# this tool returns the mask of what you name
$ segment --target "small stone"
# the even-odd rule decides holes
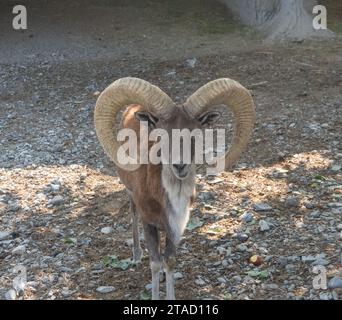
[[[11,235],[11,234],[10,232],[2,231],[4,232],[0,232],[0,241],[3,240],[4,240],[8,239]]]
[[[313,262],[317,259],[317,256],[307,255],[309,256],[302,256],[302,261],[305,262],[310,262],[308,263]]]
[[[224,277],[220,277],[216,280],[218,280],[218,282],[225,284],[227,282],[225,278]]]
[[[340,171],[342,167],[342,165],[340,164],[334,164],[333,166],[332,164],[331,171],[336,172]]]
[[[58,192],[60,190],[61,186],[60,184],[50,184],[51,190],[54,192]]]
[[[296,267],[294,264],[287,264],[285,267],[286,271],[289,273],[293,273],[295,271]]]
[[[288,197],[285,201],[285,207],[289,208],[293,207],[297,207],[299,204],[299,199],[296,197]]]
[[[17,295],[15,290],[13,289],[8,290],[5,294],[5,299],[8,300],[15,300],[17,299]]]
[[[234,282],[239,283],[242,281],[242,278],[238,275],[234,276],[233,275],[232,279]]]
[[[209,179],[207,181],[208,184],[212,185],[220,183],[224,181],[224,179],[219,178],[215,178],[213,179]],[[211,176],[207,177],[209,178]]]
[[[146,291],[151,291],[152,289],[152,283],[149,283],[146,285],[145,286]]]
[[[303,222],[299,221],[298,222],[297,221],[295,225],[296,227],[296,228],[300,229],[306,226],[305,225]]]
[[[179,279],[183,278],[183,277],[182,273],[178,272],[174,273],[174,279],[177,279],[175,280]]]
[[[12,212],[16,212],[20,210],[21,206],[16,203],[12,203],[14,202],[8,204],[8,210]]]
[[[215,194],[212,192],[200,192],[198,196],[199,199],[203,201],[210,201],[215,199]]]
[[[102,294],[110,293],[111,292],[115,291],[115,288],[112,286],[101,286],[97,288],[96,291]]]
[[[177,73],[176,74],[176,70],[173,69],[166,73],[167,76],[175,77]]]
[[[310,213],[310,217],[315,218],[321,217],[319,216],[321,215],[320,211],[316,210]]]
[[[188,58],[185,62],[185,65],[190,68],[194,68],[197,62],[197,59],[195,58],[191,58],[189,60]]]
[[[61,292],[62,296],[65,297],[69,297],[70,296],[72,292],[67,288],[63,288]]]
[[[263,289],[268,290],[275,290],[279,288],[280,287],[276,284],[263,284],[262,287]]]
[[[75,271],[76,275],[78,273],[82,273],[86,271],[86,268],[85,267],[81,267],[79,268]]]
[[[334,277],[329,281],[328,286],[331,289],[342,288],[342,279],[341,279],[338,277]]]
[[[338,231],[342,231],[342,224],[338,224],[340,225],[336,225],[338,226],[336,227]]]
[[[206,284],[205,281],[199,278],[200,279],[196,279],[195,282],[196,285],[203,286]]]
[[[125,245],[131,247],[133,246],[133,239],[126,239],[125,241]]]
[[[248,251],[246,250],[248,249],[246,245],[242,244],[238,244],[240,245],[237,245],[237,249],[242,252]]]
[[[73,271],[74,270],[70,268],[65,266],[62,266],[58,269],[62,272],[68,273],[72,273]]]
[[[323,258],[319,258],[317,259],[310,265],[315,266],[325,266],[329,264],[330,262],[327,260]]]
[[[286,266],[288,262],[288,258],[284,256],[279,256],[278,261],[277,259],[277,263],[281,266],[284,267]]]
[[[313,209],[315,207],[313,203],[309,202],[305,202],[304,205],[307,209]]]
[[[228,261],[224,259],[225,260],[221,260],[223,261],[221,262],[223,267],[227,267],[229,265]]]
[[[105,234],[109,234],[113,232],[114,229],[111,227],[104,227],[101,229],[101,233]]]
[[[266,203],[257,203],[253,205],[254,210],[258,212],[261,211],[259,212],[267,211],[271,211],[272,209],[272,207]]]
[[[260,220],[259,223],[259,227],[261,232],[264,232],[270,230],[270,227],[268,223],[264,220]]]
[[[320,300],[333,300],[333,297],[331,293],[329,292],[325,293],[321,293],[319,296]]]
[[[18,246],[12,250],[12,254],[17,255],[21,255],[25,253],[26,251],[26,246],[24,245],[20,245]]]
[[[237,235],[237,239],[242,242],[246,242],[248,240],[249,236],[245,233],[238,233]]]
[[[248,212],[243,213],[239,218],[242,221],[248,223],[252,221],[253,221],[254,217],[252,213]]]
[[[286,257],[288,258],[288,261],[293,262],[299,262],[300,261],[300,257],[296,255],[294,255]]]
[[[64,202],[64,198],[61,196],[59,195],[54,197],[48,201],[48,204],[53,206],[57,206],[63,203]]]
[[[220,255],[226,254],[227,250],[224,246],[219,246],[215,249],[219,252]]]
[[[212,264],[214,265],[212,266],[217,267],[221,265],[221,261],[218,261]]]
[[[342,202],[331,202],[333,203],[328,203],[328,206],[332,208],[341,208],[342,206]]]

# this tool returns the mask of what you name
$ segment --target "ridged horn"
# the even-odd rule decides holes
[[[255,106],[251,94],[247,89],[237,82],[228,78],[222,78],[210,82],[200,88],[188,98],[184,105],[185,109],[192,117],[196,118],[214,106],[223,105],[230,107],[234,115],[234,135],[231,146],[225,155],[225,169],[228,170],[238,159],[243,151],[246,147],[252,132],[255,120]]]
[[[166,120],[170,117],[174,104],[170,97],[160,89],[148,82],[138,78],[126,77],[115,81],[102,92],[97,100],[94,115],[94,120],[96,132],[99,141],[106,153],[116,165],[125,170],[134,170],[138,168],[140,164],[123,164],[118,161],[117,154],[118,149],[121,144],[117,140],[115,136],[116,130],[114,126],[115,122],[116,114],[125,106],[133,104],[138,104],[144,107],[148,111],[156,116]]]

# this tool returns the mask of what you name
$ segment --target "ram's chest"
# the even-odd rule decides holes
[[[163,180],[163,185],[166,191],[167,197],[167,206],[166,204],[168,228],[175,242],[179,241],[184,231],[189,219],[189,212],[190,198],[192,194],[193,190],[193,186],[183,182],[179,182],[170,184]]]

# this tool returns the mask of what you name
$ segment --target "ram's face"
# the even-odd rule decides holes
[[[190,173],[194,173],[195,169],[195,148],[196,136],[201,133],[202,128],[216,120],[221,115],[217,112],[208,112],[195,119],[191,118],[181,107],[176,108],[170,119],[166,120],[160,119],[147,112],[136,112],[136,118],[141,121],[147,121],[149,125],[150,129],[160,129],[164,136],[159,138],[156,143],[162,142],[162,147],[167,148],[167,152],[161,152],[161,157],[163,165],[163,169],[173,174],[176,178],[181,180],[187,178]]]
[[[162,129],[168,133],[170,142],[168,149],[172,148],[174,140],[171,133],[173,129],[183,129],[194,130],[217,119],[220,114],[212,110],[219,105],[230,107],[234,114],[235,130],[232,144],[223,157],[225,168],[229,168],[237,161],[247,144],[253,128],[255,117],[255,109],[252,97],[248,90],[234,80],[227,78],[223,78],[211,81],[200,88],[187,98],[183,105],[177,107],[170,97],[157,87],[142,79],[127,77],[116,80],[102,92],[97,101],[94,116],[96,132],[100,142],[107,154],[122,170],[134,171],[141,164],[121,163],[118,158],[118,151],[120,147],[120,141],[116,140],[113,134],[115,127],[113,120],[122,108],[133,103],[142,106],[142,110],[149,111],[138,111],[134,114],[137,119],[147,121],[151,128]],[[185,164],[181,157],[176,160],[164,155],[162,160],[169,165],[176,178],[182,179],[187,176],[193,160]],[[187,149],[193,157],[193,147],[192,142]]]

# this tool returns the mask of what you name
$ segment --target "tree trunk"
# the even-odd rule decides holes
[[[328,30],[315,30],[313,27],[313,22],[314,16],[312,13],[313,7],[317,2],[313,0],[231,0],[222,0],[235,14],[239,16],[242,22],[250,26],[255,27],[265,34],[268,38],[272,39],[276,38],[281,39],[294,39],[301,40],[306,38],[327,36],[332,35],[332,32]]]

